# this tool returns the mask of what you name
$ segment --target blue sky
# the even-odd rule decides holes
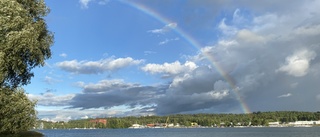
[[[259,1],[241,0],[236,2],[231,0],[219,1],[195,0],[122,0],[75,0],[61,1],[45,0],[51,10],[50,14],[46,17],[48,28],[55,36],[55,42],[51,49],[53,54],[44,67],[34,69],[35,76],[29,85],[24,87],[30,99],[38,100],[38,118],[55,121],[88,118],[118,116],[164,115],[183,113],[246,113],[256,111],[274,111],[283,110],[320,111],[320,84],[320,61],[319,55],[320,49],[320,13],[318,9],[320,2],[311,0],[291,1],[287,0],[279,1]]]

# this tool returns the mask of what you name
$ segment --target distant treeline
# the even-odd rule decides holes
[[[177,124],[187,127],[192,126],[191,123],[197,123],[198,125],[211,127],[212,126],[224,126],[228,127],[237,126],[257,126],[261,125],[267,127],[269,122],[279,122],[283,124],[290,122],[301,121],[316,121],[320,120],[320,112],[310,112],[288,111],[276,111],[274,112],[255,112],[247,114],[179,114],[163,116],[144,116],[136,117],[132,116],[126,117],[99,118],[107,120],[107,124],[100,123],[89,121],[93,119],[72,120],[68,122],[54,122],[38,121],[37,127],[41,127],[45,129],[54,129],[83,128],[127,128],[135,124],[145,125],[150,124],[168,123]]]

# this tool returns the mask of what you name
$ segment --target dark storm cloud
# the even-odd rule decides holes
[[[168,114],[183,113],[197,111],[206,109],[210,109],[224,105],[233,104],[235,99],[231,92],[228,85],[220,79],[222,79],[220,75],[216,73],[211,69],[206,66],[201,66],[203,67],[199,67],[192,72],[187,74],[183,76],[176,77],[172,82],[165,95],[158,99],[156,103],[157,105],[155,109],[156,113],[161,115]]]
[[[224,97],[228,96],[229,92],[225,91],[220,91],[222,92],[201,93],[196,93],[189,95],[178,95],[172,94],[174,95],[168,95],[165,97],[159,99],[157,105],[158,105],[156,109],[157,114],[163,115],[181,113],[191,112],[193,111],[212,108],[223,104],[227,104],[232,99]]]
[[[75,95],[70,104],[72,108],[81,108],[85,109],[94,108],[109,108],[124,105],[132,108],[140,105],[144,106],[150,104],[154,102],[153,100],[164,94],[165,86],[143,86],[138,84],[134,84],[126,83],[120,80],[104,80],[94,84],[86,84],[82,83],[80,84],[83,89],[83,92]]]
[[[109,108],[114,106],[118,106],[130,103],[133,101],[141,99],[140,97],[127,95],[125,94],[114,94],[103,93],[99,94],[78,94],[75,96],[70,104],[72,107],[77,108],[89,109],[90,108],[101,108],[99,107]]]

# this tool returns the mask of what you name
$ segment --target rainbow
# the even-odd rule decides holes
[[[244,113],[251,113],[251,112],[248,106],[244,100],[243,99],[239,92],[239,88],[236,85],[234,80],[217,62],[213,56],[208,53],[203,52],[204,56],[208,59],[221,75],[229,84],[233,90],[239,102]],[[134,2],[136,1],[120,0],[120,2],[130,6],[131,7],[140,11],[152,17],[166,25],[174,22],[163,16],[154,10],[140,3]],[[174,28],[171,28],[185,40],[193,46],[199,50],[201,49],[201,44],[194,38],[179,27],[178,26]]]

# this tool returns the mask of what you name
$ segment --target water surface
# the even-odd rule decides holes
[[[286,128],[191,128],[169,129],[171,128],[165,129],[82,129],[60,130],[38,130],[42,133],[47,137],[320,137],[320,127],[304,128],[300,128],[288,127]]]

